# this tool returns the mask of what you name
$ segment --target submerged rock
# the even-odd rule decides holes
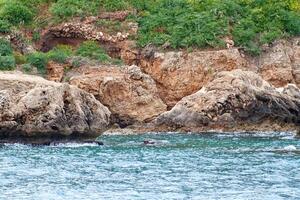
[[[292,128],[295,130],[300,121],[300,100],[294,96],[298,96],[293,87],[293,95],[289,95],[288,88],[280,91],[275,88],[258,75],[250,71],[234,70],[230,72],[222,72],[217,74],[214,80],[206,85],[199,91],[182,99],[173,109],[159,116],[155,123],[164,127],[170,127],[173,129],[181,129],[189,131],[206,130],[212,129],[233,130],[282,130]]]
[[[50,138],[54,139],[67,137],[76,138],[93,138],[99,135],[108,128],[110,121],[110,111],[91,95],[75,87],[68,84],[55,83],[36,76],[32,76],[14,73],[0,73],[0,139],[29,137],[30,138]]]

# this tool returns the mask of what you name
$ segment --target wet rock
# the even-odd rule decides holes
[[[69,137],[78,138],[93,138],[100,135],[103,131],[107,130],[110,123],[110,111],[91,95],[73,86],[52,82],[36,76],[31,76],[18,73],[2,73],[0,75],[0,139],[13,138],[48,138],[52,139]]]

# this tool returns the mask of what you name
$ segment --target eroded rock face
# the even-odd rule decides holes
[[[277,41],[269,48],[267,48],[265,52],[263,52],[259,60],[259,72],[264,79],[272,84],[276,87],[282,87],[289,83],[295,83],[299,84],[300,82],[300,38],[295,38],[290,41],[281,40]]]
[[[40,138],[63,137],[65,136],[83,138],[92,138],[97,136],[107,129],[109,125],[110,111],[91,95],[73,86],[52,82],[36,76],[31,76],[22,74],[0,73],[0,138],[4,139],[9,138],[34,137]]]
[[[294,126],[298,125],[300,121],[300,100],[296,97],[300,94],[298,88],[292,87],[279,90],[275,88],[265,81],[258,74],[248,71],[234,70],[230,72],[224,72],[218,73],[213,81],[209,83],[196,93],[186,97],[176,104],[174,108],[158,117],[157,124],[161,126],[170,127],[174,129],[182,129],[192,131],[215,129],[228,130],[270,130],[282,130],[289,125]]]
[[[293,70],[291,57],[293,51],[291,47],[288,43],[287,41],[279,41],[271,48],[270,48],[264,53],[262,53],[259,63],[260,73],[263,78],[264,79],[272,84],[277,87],[282,87],[289,83],[293,83]]]
[[[163,100],[169,107],[173,107],[180,99],[197,91],[203,87],[207,83],[212,80],[213,76],[216,72],[233,70],[239,68],[244,68],[248,66],[247,62],[241,55],[237,49],[233,49],[213,51],[198,51],[190,53],[184,52],[174,52],[158,53],[147,49],[142,54],[143,57],[140,61],[140,67],[156,81],[157,83],[160,95]]]
[[[143,122],[151,119],[166,111],[166,106],[160,98],[154,81],[150,76],[143,73],[141,71],[137,66],[130,66],[128,67],[102,67],[85,69],[83,75],[75,76],[70,79],[70,84],[74,85],[92,94],[105,105],[107,106],[114,115],[115,120],[119,125],[124,126],[132,124],[135,122]]]

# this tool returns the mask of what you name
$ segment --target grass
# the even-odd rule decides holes
[[[261,45],[271,43],[277,39],[300,35],[300,0],[205,0],[207,1],[199,0],[0,0],[0,33],[8,33],[12,27],[45,27],[49,23],[68,20],[74,17],[84,17],[92,15],[97,15],[104,11],[133,10],[138,11],[130,17],[139,23],[139,31],[137,39],[139,46],[143,47],[149,44],[160,46],[166,43],[170,44],[172,48],[176,49],[181,48],[224,48],[225,44],[223,40],[224,37],[231,37],[237,46],[254,55],[259,55]],[[104,27],[111,32],[123,30],[119,22],[104,20],[100,20],[97,24]],[[88,57],[93,57],[100,60],[110,60],[101,49],[96,51],[95,55],[89,53]],[[47,16],[43,17],[39,10],[41,5],[45,5]],[[39,39],[39,34],[34,34],[34,41]],[[64,60],[64,58],[58,58],[58,60]],[[57,54],[53,57],[59,57]]]

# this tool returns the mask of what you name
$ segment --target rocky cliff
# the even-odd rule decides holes
[[[108,128],[111,123],[124,130],[141,132],[148,131],[189,131],[226,130],[246,131],[263,130],[267,131],[282,130],[294,131],[299,129],[300,95],[299,89],[300,53],[300,38],[296,38],[289,40],[281,40],[265,47],[260,57],[251,57],[244,54],[241,50],[234,48],[219,50],[169,51],[152,48],[138,49],[132,41],[122,41],[120,52],[120,57],[128,64],[137,64],[120,66],[106,65],[97,65],[91,66],[87,63],[81,67],[70,68],[68,63],[62,64],[49,62],[47,79],[63,83],[66,79],[69,84],[47,81],[41,78],[26,75],[1,73],[0,78],[0,105],[1,137],[24,136],[28,137],[41,136],[66,136],[79,135],[83,137],[90,137],[98,135]]]
[[[17,73],[0,73],[0,138],[4,139],[11,138],[63,138],[68,137],[77,138],[94,138],[99,135],[108,128],[110,121],[110,111],[93,97],[94,96],[65,83],[64,84],[52,82],[39,77],[26,75]]]
[[[175,130],[180,129],[187,131],[202,131],[214,129],[223,130],[247,131],[260,130],[287,130],[291,127],[295,127],[299,125],[300,119],[300,100],[296,97],[299,97],[300,91],[296,86],[290,85],[286,88],[280,90],[275,88],[255,73],[238,69],[230,72],[219,72],[214,78],[214,80],[203,87],[197,92],[184,98],[176,104],[174,108],[158,117],[156,121],[157,125],[162,125],[166,127],[170,127]]]

